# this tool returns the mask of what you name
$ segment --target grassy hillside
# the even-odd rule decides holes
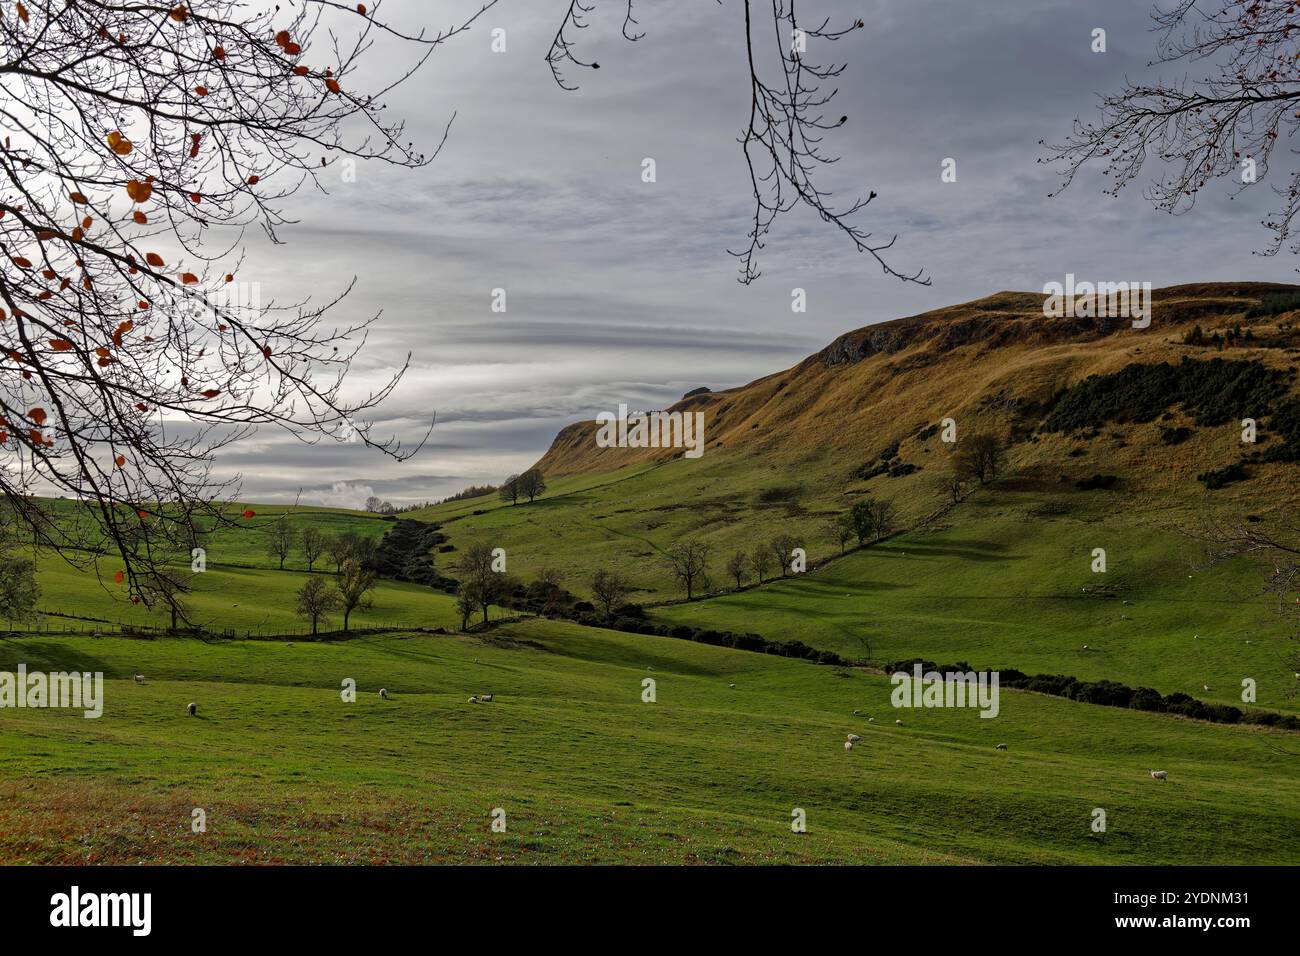
[[[47,637],[0,640],[0,668],[99,668],[108,674],[105,714],[99,721],[53,710],[8,710],[0,724],[0,859],[4,862],[733,862],[1300,863],[1293,834],[1300,819],[1294,736],[1118,711],[1024,693],[1003,692],[1001,717],[984,721],[974,710],[903,711],[904,727],[895,727],[884,678],[664,638],[634,637],[550,622],[508,625],[481,637],[371,636],[341,645]],[[358,681],[358,702],[345,705],[337,689],[345,676]],[[207,833],[189,831],[194,806],[207,812]],[[791,833],[791,811],[806,810],[808,833]],[[657,680],[657,703],[640,701],[645,677]],[[490,813],[504,808],[508,831],[491,833]],[[1108,813],[1106,834],[1089,829],[1097,806]],[[842,749],[848,731],[865,737],[851,754]],[[469,705],[468,695],[494,692],[492,704]],[[1164,785],[1147,775],[1157,766],[1171,775]]]

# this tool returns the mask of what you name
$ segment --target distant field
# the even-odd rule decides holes
[[[1300,788],[1294,735],[1091,706],[1027,693],[1003,692],[1000,717],[984,720],[973,710],[905,711],[897,728],[884,677],[685,642],[536,621],[504,626],[484,636],[379,636],[332,644],[38,637],[0,640],[0,668],[102,669],[107,675],[105,714],[97,721],[59,710],[6,710],[0,720],[0,862],[163,862],[1150,863],[1299,863]],[[358,702],[345,705],[337,692],[345,676],[358,682]],[[490,813],[499,806],[506,812],[507,832],[490,832]],[[194,807],[207,811],[207,834],[189,831]],[[790,832],[792,809],[807,811],[807,834]],[[657,703],[642,703],[642,680],[657,680]],[[1107,811],[1107,833],[1089,829],[1095,807]],[[865,737],[851,754],[842,748],[849,731]],[[492,704],[468,705],[469,694],[496,694]],[[1164,785],[1147,774],[1156,768],[1170,771]]]

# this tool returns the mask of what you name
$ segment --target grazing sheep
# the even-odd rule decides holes
[[[478,697],[475,695],[468,698],[468,703],[473,704],[478,703]]]
[[[734,689],[736,686],[736,684],[734,683],[730,683],[729,686],[729,688]]]
[[[143,675],[139,673],[135,673],[133,676],[133,681],[138,684],[142,684],[146,681]]]
[[[868,717],[868,721],[869,723],[873,723],[875,722],[875,718],[873,717]]]
[[[860,736],[852,733],[847,735],[847,740],[850,742],[856,742],[862,739]]]
[[[1084,644],[1082,647],[1082,649],[1087,650],[1089,649],[1089,645],[1088,644]]]
[[[484,694],[479,697],[479,702],[491,702],[493,699],[493,694]]]
[[[1008,749],[1008,745],[1004,743],[1000,743],[996,745],[996,750],[1004,751]]]
[[[1164,781],[1166,780],[1168,775],[1167,771],[1159,770],[1155,771],[1151,771],[1150,774],[1153,779]]]
[[[388,700],[389,698],[388,691],[384,688],[379,689],[379,695],[382,700]]]
[[[843,748],[847,751],[851,751],[854,745],[852,741],[846,741]]]
[[[192,702],[187,705],[187,711],[188,715],[192,716],[196,716],[197,708],[197,704]]]
[[[903,724],[902,720],[897,718],[895,722],[897,726],[902,726]]]
[[[294,646],[294,642],[288,642],[287,645],[288,647],[292,647]]]
[[[1210,687],[1206,684],[1203,684],[1203,690],[1208,692],[1209,690],[1210,692]]]

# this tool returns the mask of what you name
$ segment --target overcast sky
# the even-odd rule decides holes
[[[805,0],[800,18],[861,17],[868,26],[833,45],[834,59],[848,63],[832,113],[850,117],[826,142],[842,158],[823,182],[843,197],[866,188],[880,195],[861,222],[880,236],[900,235],[892,259],[899,268],[925,267],[933,286],[904,285],[855,252],[812,214],[794,213],[772,230],[757,283],[742,287],[728,249],[742,246],[752,213],[738,135],[749,110],[740,0],[658,0],[637,5],[645,38],[632,45],[621,39],[622,2],[599,1],[579,52],[602,69],[572,73],[578,92],[557,89],[544,59],[568,0],[503,0],[470,30],[441,49],[415,78],[388,99],[389,110],[408,119],[411,139],[432,147],[453,110],[458,116],[437,162],[416,171],[369,164],[325,195],[299,196],[288,209],[301,222],[281,232],[286,245],[253,248],[263,300],[336,291],[355,275],[358,283],[340,318],[383,312],[350,376],[355,390],[380,380],[411,351],[413,369],[374,420],[377,433],[417,437],[437,411],[433,437],[414,459],[398,463],[356,445],[304,445],[269,429],[221,453],[217,471],[242,474],[245,500],[312,502],[356,506],[371,492],[400,504],[442,497],[472,483],[495,482],[537,460],[563,424],[619,406],[661,407],[696,386],[729,387],[789,366],[847,330],[1008,289],[1034,290],[1073,271],[1080,279],[1118,281],[1294,280],[1294,257],[1260,258],[1267,185],[1230,202],[1226,186],[1177,219],[1152,209],[1135,190],[1117,200],[1104,197],[1095,171],[1054,199],[1057,177],[1036,163],[1039,139],[1060,140],[1077,114],[1090,115],[1099,93],[1144,74],[1155,47],[1146,4],[1132,0],[1008,0],[979,4],[951,0]],[[472,4],[385,0],[381,12],[406,28],[444,28]],[[375,49],[376,79],[410,58],[401,48]],[[957,160],[957,182],[941,183],[939,165],[946,156]],[[791,288],[807,289],[808,312],[791,313]],[[1107,53],[1091,53],[1091,32],[1107,30]],[[506,289],[507,313],[490,311],[494,288]],[[495,27],[506,29],[506,52],[490,52]],[[640,179],[645,157],[656,161],[657,182]]]

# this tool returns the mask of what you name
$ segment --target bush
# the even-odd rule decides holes
[[[1118,476],[1097,474],[1090,477],[1075,482],[1075,487],[1080,490],[1092,490],[1097,489],[1104,490],[1108,490],[1114,487],[1119,480]]]
[[[1213,490],[1222,488],[1231,483],[1248,479],[1249,475],[1241,464],[1235,463],[1220,469],[1200,474],[1196,477],[1209,489]]]

